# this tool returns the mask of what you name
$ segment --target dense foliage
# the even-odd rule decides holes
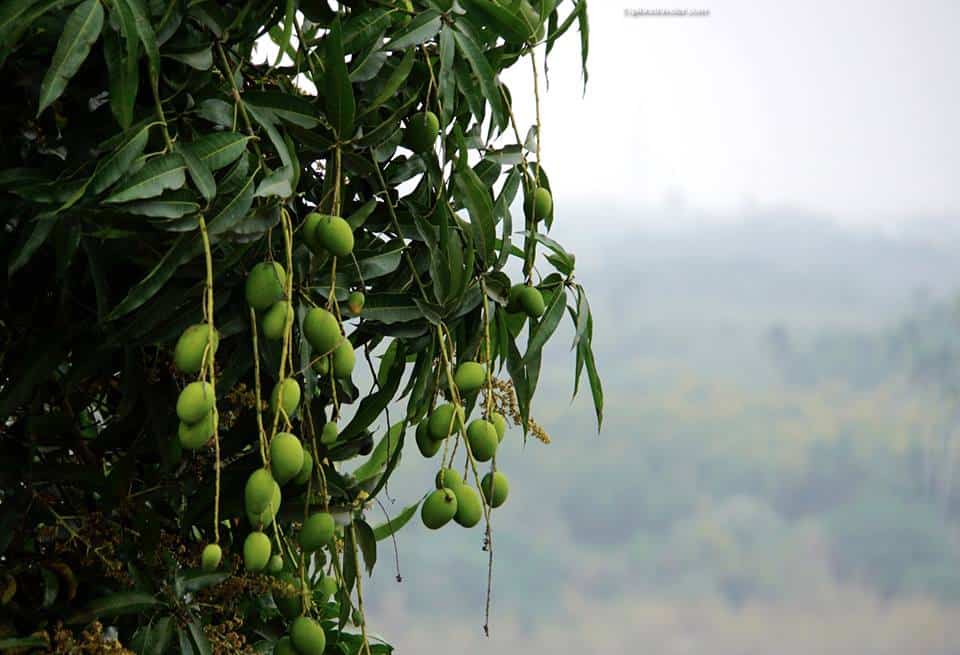
[[[543,437],[530,415],[545,346],[566,314],[574,326],[575,381],[586,379],[600,420],[604,400],[591,348],[592,320],[585,293],[574,278],[574,256],[546,235],[555,217],[549,181],[539,156],[539,124],[522,136],[499,73],[516,64],[532,65],[535,81],[555,40],[576,26],[585,65],[588,30],[585,0],[356,0],[333,8],[324,0],[189,2],[182,0],[10,0],[0,3],[0,56],[8,89],[0,99],[4,277],[0,329],[0,554],[0,647],[76,652],[181,652],[376,653],[391,648],[368,637],[363,612],[363,573],[372,573],[379,545],[419,512],[427,527],[485,525],[484,547],[492,554],[491,510],[507,500],[507,478],[497,467],[496,450],[509,424]],[[424,480],[424,500],[384,522],[371,517],[403,454],[437,458],[438,480]],[[355,366],[370,368],[371,389],[361,390],[352,380]],[[263,60],[267,39],[277,48]]]

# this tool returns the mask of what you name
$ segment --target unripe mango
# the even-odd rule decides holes
[[[214,543],[206,545],[203,550],[201,556],[201,569],[205,572],[212,572],[217,570],[221,562],[222,556],[222,550],[220,546]]]
[[[333,576],[325,575],[320,581],[318,585],[319,592],[322,592],[325,598],[329,598],[336,594],[338,587],[337,579]]]
[[[313,552],[318,550],[330,542],[334,535],[335,527],[335,523],[333,518],[329,513],[323,512],[319,512],[310,516],[304,523],[299,535],[299,542],[302,549],[306,552]]]
[[[207,355],[211,359],[215,354],[219,344],[219,333],[214,329],[212,339],[209,338],[209,326],[204,323],[190,326],[180,336],[174,349],[174,363],[177,369],[184,374],[191,375],[198,373],[201,369],[204,359],[204,354],[208,343],[212,344]]]
[[[332,364],[334,377],[342,379],[349,378],[355,366],[355,352],[351,342],[347,339],[343,339],[333,352],[332,357]]]
[[[299,439],[291,433],[281,432],[276,434],[270,444],[270,461],[273,477],[279,485],[284,485],[298,475],[303,465],[304,453]]]
[[[263,571],[267,565],[271,554],[271,544],[269,539],[263,532],[255,531],[248,534],[244,542],[243,549],[244,566],[247,571],[256,572]]]
[[[321,434],[321,443],[328,445],[336,442],[339,433],[337,424],[333,420],[324,425]]]
[[[274,575],[280,573],[283,569],[284,564],[282,556],[279,554],[275,554],[271,556],[271,557],[267,565],[267,572]]]
[[[495,474],[489,473],[485,475],[481,482],[481,488],[484,497],[492,508],[500,507],[506,501],[509,491],[509,485],[507,477],[498,470]],[[491,489],[491,483],[493,488]]]
[[[445,488],[435,490],[428,495],[421,508],[421,518],[425,526],[431,529],[438,529],[442,527],[452,519],[456,513],[457,509],[457,499],[454,492],[449,489]]]
[[[545,308],[545,303],[539,290],[532,286],[528,286],[519,292],[518,301],[524,313],[531,318],[538,318],[543,315]]]
[[[290,636],[293,645],[299,655],[323,655],[326,643],[326,639],[325,634],[322,628],[317,622],[310,618],[305,616],[301,616],[294,620],[290,628]]]
[[[330,354],[339,343],[342,337],[339,324],[333,314],[323,308],[312,308],[307,313],[303,322],[303,333],[313,349],[316,355]]]
[[[315,212],[311,212],[306,216],[301,230],[303,239],[309,248],[316,254],[322,253],[322,247],[317,239],[316,230],[322,219],[322,214]]]
[[[285,300],[281,300],[273,304],[264,315],[261,321],[261,330],[265,339],[275,341],[281,340],[284,336],[288,319],[292,325],[294,313],[293,308],[291,303]]]
[[[259,513],[247,513],[248,520],[253,527],[261,527],[262,530],[271,525],[279,510],[282,500],[282,495],[278,483],[273,480],[271,498],[266,509]]]
[[[446,438],[450,434],[459,431],[463,421],[463,412],[462,408],[456,407],[451,403],[445,403],[435,408],[429,418],[429,434],[432,439],[436,441],[440,441]]]
[[[361,313],[365,304],[365,295],[359,291],[353,291],[348,298],[348,310],[355,316],[359,316]]]
[[[475,526],[480,520],[483,514],[482,502],[479,493],[469,485],[463,484],[453,490],[457,500],[457,510],[454,516],[454,521],[460,525],[467,528]]]
[[[498,439],[498,443],[502,443],[506,432],[507,426],[505,417],[500,412],[492,412],[490,416],[490,420],[493,424],[496,430]]]
[[[437,489],[447,488],[453,490],[455,490],[464,484],[464,480],[457,471],[449,468],[442,468],[436,475],[435,481]]]
[[[275,482],[270,472],[264,468],[259,468],[250,475],[246,483],[244,493],[245,507],[247,512],[258,515],[267,509],[270,504],[273,494],[273,486]]]
[[[319,244],[333,255],[339,257],[344,257],[352,253],[354,246],[354,237],[352,228],[346,220],[338,216],[323,215],[315,229],[315,239]]]
[[[467,435],[469,446],[474,458],[478,461],[483,462],[488,461],[494,456],[499,442],[496,429],[492,423],[483,419],[477,419],[472,421],[468,428]]]
[[[429,424],[428,420],[424,420],[418,426],[416,430],[416,443],[422,455],[427,458],[434,456],[442,446],[443,440],[435,440],[430,436],[429,429]]]
[[[406,146],[416,153],[421,154],[433,149],[439,133],[439,119],[432,111],[427,111],[413,115],[409,121],[404,137]]]
[[[248,304],[257,311],[264,311],[283,298],[286,281],[286,273],[284,267],[277,262],[263,262],[254,266],[247,278],[245,285],[245,294]]]
[[[313,370],[320,376],[325,376],[329,374],[330,368],[330,355],[324,355],[324,356],[314,359],[312,366]]]
[[[308,449],[303,449],[303,460],[301,468],[294,480],[294,484],[301,485],[306,484],[309,480],[313,466],[313,458]]]
[[[214,434],[214,423],[216,419],[216,410],[214,409],[198,422],[191,424],[181,421],[178,430],[178,439],[181,446],[189,450],[197,450],[204,446]]]
[[[526,194],[524,201],[524,209],[525,217],[531,221],[538,221],[550,218],[553,207],[552,195],[549,190],[543,187],[537,187],[536,189]]]
[[[214,407],[215,403],[213,388],[207,381],[195,381],[187,385],[180,393],[176,405],[176,412],[181,421],[190,424],[194,424],[205,418]]]
[[[486,368],[478,362],[469,361],[463,363],[458,367],[454,377],[454,381],[458,389],[463,393],[469,394],[476,391],[482,387],[486,380]]]
[[[273,655],[299,655],[295,649],[289,636],[282,636],[276,643],[273,651]],[[299,609],[297,613],[299,614]]]
[[[279,404],[287,418],[294,416],[301,399],[301,391],[299,383],[293,378],[288,377],[276,385],[271,394],[270,408],[272,412],[276,412]]]

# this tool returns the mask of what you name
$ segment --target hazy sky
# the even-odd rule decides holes
[[[897,222],[911,215],[955,213],[960,207],[960,131],[955,122],[960,115],[960,2],[703,1],[677,5],[616,0],[591,1],[590,83],[583,98],[578,73],[578,40],[575,32],[551,54],[551,86],[544,103],[544,159],[560,203],[607,202],[623,207],[667,207],[673,215],[684,207],[736,215],[744,210],[785,206],[821,213],[843,222]],[[710,17],[625,17],[625,10],[678,6],[710,10]],[[528,65],[505,75],[518,105],[531,91]],[[530,106],[517,109],[522,124],[532,120]]]

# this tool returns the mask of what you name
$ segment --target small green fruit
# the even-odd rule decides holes
[[[263,529],[271,525],[279,510],[282,500],[282,495],[279,484],[274,480],[271,484],[272,488],[271,497],[266,508],[260,513],[247,512],[247,517],[252,527]]]
[[[281,432],[276,434],[270,444],[271,468],[274,479],[282,486],[298,475],[303,465],[304,455],[302,446],[298,438],[291,433]]]
[[[475,489],[468,485],[463,484],[453,490],[457,500],[457,510],[454,516],[454,521],[463,527],[469,528],[474,526],[481,520],[483,513],[483,509],[480,495]]]
[[[355,366],[355,354],[354,349],[351,343],[348,339],[343,339],[340,344],[334,351],[332,355],[332,364],[334,377],[342,379],[349,378]]]
[[[537,187],[532,193],[528,192],[525,196],[524,203],[524,209],[525,217],[531,221],[538,221],[546,219],[550,217],[553,207],[552,195],[549,190],[543,187]]]
[[[197,324],[189,327],[184,331],[178,340],[174,352],[174,363],[178,370],[185,374],[192,375],[200,372],[204,359],[204,354],[208,344],[211,344],[209,358],[216,354],[219,343],[219,333],[214,329],[212,341],[209,337],[209,326],[205,324]]]
[[[181,421],[190,424],[197,423],[206,417],[214,407],[215,403],[213,388],[207,381],[195,381],[187,385],[180,393],[176,405],[176,412]]]
[[[329,374],[330,368],[330,355],[325,355],[315,359],[312,364],[313,369],[319,376],[325,376]]]
[[[264,468],[259,468],[250,475],[246,483],[244,493],[245,507],[247,512],[258,515],[266,510],[270,504],[273,496],[273,487],[275,482],[270,472]]]
[[[307,312],[303,322],[303,331],[304,335],[317,355],[327,354],[332,352],[339,343],[342,337],[339,324],[333,314],[323,308],[313,308]]]
[[[325,249],[335,256],[344,257],[352,253],[354,245],[354,237],[352,228],[348,222],[339,216],[323,215],[315,228],[315,240]]]
[[[267,572],[271,574],[275,575],[279,573],[283,570],[284,562],[282,556],[279,554],[275,554],[271,556],[271,557],[267,565]]]
[[[214,432],[214,423],[216,419],[216,409],[209,412],[204,418],[197,422],[192,424],[186,423],[181,421],[178,430],[178,438],[181,446],[189,450],[196,450],[201,448],[208,443]]]
[[[325,634],[321,626],[314,620],[305,616],[301,616],[294,620],[290,628],[290,636],[293,645],[299,655],[322,655],[325,648],[326,642]]]
[[[359,316],[361,313],[365,304],[365,296],[362,292],[354,291],[348,296],[348,310],[355,316]]]
[[[364,618],[362,613],[358,609],[354,609],[352,613],[351,619],[353,624],[358,627],[362,626],[364,623]]]
[[[416,153],[421,154],[433,149],[439,133],[439,119],[433,112],[427,111],[414,115],[410,120],[405,135],[405,144]]]
[[[477,461],[484,462],[489,461],[495,454],[499,442],[496,429],[492,423],[483,419],[476,419],[470,423],[467,431],[467,435],[470,449],[474,457]]]
[[[538,318],[543,315],[545,308],[545,304],[542,295],[539,290],[534,287],[528,286],[519,292],[518,299],[519,303],[524,313],[531,318]]]
[[[434,456],[442,446],[443,440],[435,440],[430,436],[429,429],[429,424],[427,420],[423,420],[418,426],[416,430],[416,443],[422,455],[427,458]]]
[[[457,471],[449,468],[442,468],[437,474],[435,480],[437,489],[447,488],[453,490],[464,485],[464,480]]]
[[[284,636],[277,641],[274,647],[273,655],[299,655],[295,649],[289,636]],[[299,614],[299,609],[296,613]]]
[[[476,391],[482,387],[486,380],[486,368],[478,362],[469,361],[461,364],[457,369],[454,379],[455,384],[461,392],[469,394]]]
[[[309,480],[313,466],[313,458],[309,450],[303,448],[303,460],[301,468],[294,480],[294,484],[301,485],[306,484]]]
[[[449,434],[459,431],[463,421],[463,412],[462,408],[456,407],[451,403],[445,403],[435,408],[429,418],[429,436],[436,441],[440,441],[446,439]],[[455,421],[455,415],[460,419]]]
[[[421,508],[421,518],[424,524],[430,529],[438,529],[442,527],[452,519],[456,513],[457,509],[457,499],[453,491],[448,488],[434,490],[424,502]]]
[[[507,426],[505,417],[500,412],[491,412],[490,419],[496,429],[498,440],[498,444],[502,442],[505,436]]]
[[[255,531],[248,534],[244,542],[243,549],[244,566],[247,571],[256,572],[263,571],[267,565],[271,554],[271,544],[269,539],[263,532]]]
[[[273,341],[281,340],[285,334],[288,319],[292,325],[294,313],[292,305],[287,300],[282,300],[273,304],[264,315],[261,321],[261,328],[265,339]]]
[[[257,311],[264,311],[283,298],[286,281],[286,271],[278,262],[263,262],[254,266],[247,278],[245,286],[245,293],[248,304]]]
[[[201,556],[201,569],[205,572],[212,572],[217,570],[221,562],[222,556],[222,548],[216,543],[206,545],[203,550]]]
[[[321,591],[325,598],[329,598],[336,594],[338,587],[337,579],[333,576],[325,575],[320,581],[318,585],[320,591]]]
[[[270,407],[272,412],[277,412],[278,400],[287,419],[293,416],[301,400],[301,391],[299,383],[293,378],[288,377],[276,385],[271,394],[271,398]]]
[[[315,212],[311,212],[305,218],[301,230],[302,236],[309,249],[319,255],[322,251],[322,247],[317,240],[316,230],[322,219],[322,214]]]
[[[485,499],[487,499],[491,507],[499,507],[506,501],[509,491],[509,485],[507,477],[499,470],[495,474],[487,473],[481,481],[481,488]],[[493,487],[491,494],[491,480]]]
[[[299,542],[303,550],[307,552],[313,552],[318,550],[330,542],[334,535],[335,527],[334,518],[328,513],[320,512],[312,515],[305,521],[299,535]]]
[[[339,433],[337,424],[332,421],[325,424],[321,433],[321,443],[328,445],[336,442]]]
[[[522,291],[526,288],[526,284],[514,284],[509,290],[507,306],[506,305],[507,312],[513,314],[522,312],[523,308],[520,302],[520,296]]]

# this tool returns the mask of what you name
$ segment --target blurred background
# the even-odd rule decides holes
[[[534,414],[553,440],[548,446],[512,431],[497,458],[511,479],[511,499],[494,515],[495,551],[491,639],[482,636],[486,562],[479,529],[429,532],[415,519],[398,536],[401,583],[395,581],[391,551],[385,547],[367,595],[369,624],[389,637],[401,654],[445,650],[468,653],[833,654],[960,654],[960,304],[960,184],[960,97],[958,93],[960,4],[949,2],[707,2],[691,5],[591,1],[590,79],[584,96],[575,34],[550,54],[550,88],[543,101],[543,154],[558,206],[553,235],[578,256],[578,278],[589,290],[596,322],[594,344],[607,395],[605,428],[598,436],[587,392],[571,404],[573,366],[568,325],[547,354]],[[433,471],[410,441],[402,470],[390,487],[393,514],[423,495]],[[530,76],[521,69],[507,79],[515,98],[533,98]],[[666,8],[708,10],[709,16],[654,17],[637,12]],[[520,125],[533,123],[533,103],[517,107]]]

